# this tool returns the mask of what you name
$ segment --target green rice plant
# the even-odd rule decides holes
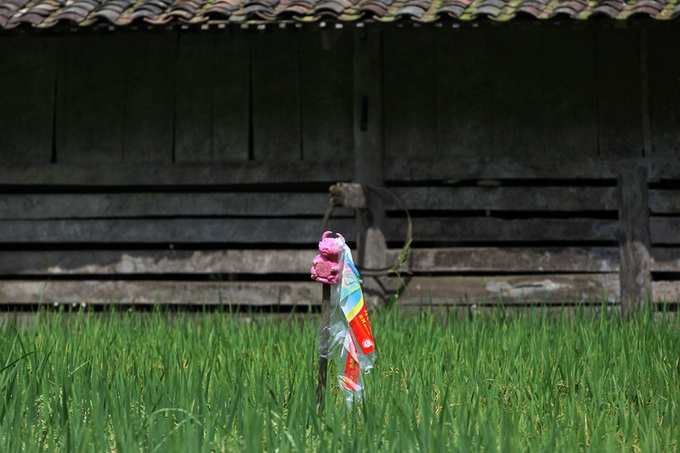
[[[348,409],[330,372],[323,413],[316,413],[316,335],[319,318],[313,315],[270,316],[221,313],[190,315],[157,311],[153,313],[39,313],[35,324],[11,329],[5,325],[0,340],[0,451],[220,452],[225,451],[511,451],[678,451],[680,447],[680,327],[676,318],[645,313],[629,322],[603,315],[529,313],[438,317],[429,312],[407,317],[395,310],[371,314],[378,350],[377,367],[366,377],[365,401]]]

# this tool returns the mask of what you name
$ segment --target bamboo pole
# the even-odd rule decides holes
[[[326,386],[328,365],[329,341],[330,315],[330,300],[331,284],[322,284],[322,315],[320,335],[320,345],[319,372],[317,394],[317,412],[321,412],[323,401],[323,394]]]

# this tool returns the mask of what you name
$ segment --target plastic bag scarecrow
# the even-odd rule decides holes
[[[336,238],[331,238],[332,232],[328,231],[323,234],[319,247],[320,254],[314,259],[311,274],[314,280],[331,285],[331,313],[328,348],[319,348],[320,355],[324,349],[328,351],[328,359],[339,358],[338,367],[338,376],[339,384],[349,405],[362,399],[364,385],[361,371],[368,373],[373,367],[375,360],[375,344],[361,287],[361,277],[353,262],[351,252],[344,239],[339,233]]]

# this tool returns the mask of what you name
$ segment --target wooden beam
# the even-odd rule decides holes
[[[650,242],[655,245],[674,245],[680,243],[680,235],[677,234],[680,229],[680,218],[676,217],[650,217],[649,220],[650,238]]]
[[[512,305],[567,304],[582,303],[596,305],[615,302],[618,294],[618,277],[614,274],[555,274],[496,276],[415,277],[407,279],[406,289],[402,289],[399,299],[400,305],[418,305],[422,306],[433,305]],[[393,278],[386,283],[394,289],[400,284]]]
[[[320,182],[331,183],[340,180],[348,180],[352,178],[352,167],[337,165],[337,161],[318,161],[316,162],[242,162],[227,164],[170,164],[166,165],[144,164],[101,164],[82,165],[76,164],[18,165],[0,165],[0,185],[30,186],[34,187],[42,185],[87,186],[170,186],[175,187],[184,185],[203,186],[213,185],[232,186],[245,184],[310,183]]]
[[[429,210],[463,211],[467,210],[496,211],[545,211],[558,212],[581,211],[615,211],[618,207],[618,194],[615,187],[572,186],[564,187],[546,185],[539,187],[534,186],[518,187],[468,187],[446,186],[412,187],[397,187],[389,189],[402,200],[410,211]],[[386,210],[400,211],[404,209],[390,198],[385,198]]]
[[[0,252],[0,276],[29,275],[38,276],[129,275],[182,274],[186,275],[229,274],[308,274],[311,262],[315,254],[314,250],[275,249],[214,250],[71,250],[49,251],[33,250]],[[619,272],[619,249],[612,247],[574,248],[552,247],[499,248],[495,247],[459,247],[455,248],[414,248],[406,265],[407,270],[417,273],[524,272],[543,272],[550,273],[563,272],[596,273]],[[652,270],[675,272],[680,271],[680,252],[676,249],[664,249],[667,253],[657,256]],[[394,264],[401,250],[391,248],[387,253],[387,264]]]
[[[680,303],[680,281],[656,281],[652,283],[651,290],[651,298],[653,302],[664,304],[676,304]]]
[[[623,165],[620,171],[619,178],[620,202],[619,217],[620,225],[619,232],[621,263],[620,276],[622,315],[628,318],[641,309],[651,295],[650,248],[650,230],[649,223],[647,173],[644,168],[635,166]]]
[[[382,36],[381,31],[362,28],[355,31],[354,40],[354,143],[355,181],[361,184],[382,185],[384,180],[383,113],[382,74],[381,64],[382,44]]]
[[[103,281],[97,280],[75,281],[27,281],[4,281],[0,286],[0,304],[80,304],[107,305],[114,304],[137,305],[209,305],[230,304],[260,306],[294,306],[307,307],[311,305],[319,305],[318,290],[319,285],[315,282],[197,282],[155,281]]]
[[[352,180],[355,171],[349,166],[337,165],[337,161],[269,162],[237,162],[229,164],[170,164],[166,165],[136,164],[53,164],[37,165],[0,163],[0,185],[29,186],[51,185],[86,186],[135,186],[228,185],[278,183],[329,183]],[[616,159],[575,159],[567,160],[523,159],[448,158],[434,160],[411,158],[389,160],[385,169],[385,180],[391,182],[418,181],[438,181],[450,184],[458,182],[491,179],[548,179],[591,180],[603,179],[615,181],[621,161]],[[680,160],[673,158],[648,158],[644,159],[625,159],[627,163],[648,167],[650,181],[665,179],[677,179],[680,172]]]
[[[131,244],[235,243],[248,244],[317,244],[321,227],[321,218],[301,219],[252,218],[240,219],[208,219],[174,218],[172,219],[128,219],[78,220],[0,221],[0,242],[6,243],[41,244]],[[346,231],[349,238],[355,234],[353,221],[348,219],[333,219],[329,225],[334,231]]]
[[[616,220],[608,219],[570,218],[566,219],[550,218],[508,219],[490,217],[428,217],[428,218],[413,218],[413,238],[415,242],[429,241],[438,242],[446,241],[453,242],[488,242],[492,243],[514,241],[528,242],[547,241],[572,241],[576,242],[599,241],[617,241],[618,225]],[[386,223],[385,236],[391,241],[403,241],[406,233],[407,221],[402,218],[395,218]]]
[[[73,276],[120,275],[181,275],[242,274],[275,274],[308,275],[315,252],[310,250],[166,250],[71,250],[49,251],[0,251],[0,275],[5,276],[27,275],[38,276]]]
[[[539,247],[511,248],[489,247],[460,247],[458,248],[413,248],[406,268],[411,272],[452,273],[477,272],[577,272],[582,273],[591,272],[596,273],[619,272],[619,256],[618,249],[613,247],[595,247],[589,248]],[[397,256],[399,250],[390,250],[389,262],[393,263]]]
[[[75,219],[152,217],[195,216],[258,216],[267,217],[323,215],[328,205],[328,195],[324,193],[281,192],[276,193],[244,192],[175,193],[171,192],[51,194],[7,194],[0,197],[0,219]],[[354,217],[354,212],[346,209],[336,209],[333,213],[333,217],[348,216]]]
[[[384,186],[383,103],[382,70],[382,32],[378,30],[368,30],[364,28],[355,31],[354,40],[354,150],[353,154],[355,165],[354,181],[366,186]],[[381,199],[370,191],[364,190],[368,209],[363,209],[357,217],[357,234],[358,252],[355,258],[359,266],[370,269],[380,269],[385,267],[387,249],[383,230],[385,214]],[[386,301],[382,285],[375,281],[364,280],[364,295],[369,306],[381,305]]]
[[[528,158],[509,158],[499,157],[494,159],[482,158],[444,158],[434,159],[412,158],[399,158],[389,161],[386,169],[385,176],[386,181],[444,181],[450,183],[483,179],[616,179],[617,173],[617,162],[607,159],[590,158],[574,159],[558,158],[554,159]]]

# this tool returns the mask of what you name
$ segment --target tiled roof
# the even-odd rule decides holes
[[[171,24],[278,23],[293,21],[302,22],[360,22],[364,21],[391,22],[407,21],[427,23],[450,20],[457,21],[472,21],[481,18],[502,21],[519,18],[548,19],[559,17],[581,20],[599,17],[624,20],[636,15],[659,20],[673,19],[680,16],[680,0],[437,0],[0,0],[0,29],[10,29],[23,24],[39,28],[49,28],[58,24],[84,26],[99,24],[125,26],[136,22],[158,25]]]

